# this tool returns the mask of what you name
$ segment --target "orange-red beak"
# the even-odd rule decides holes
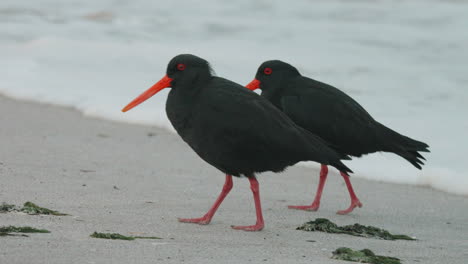
[[[166,75],[165,76],[150,88],[135,99],[122,109],[122,112],[125,112],[133,108],[151,97],[163,89],[171,86],[171,81],[173,80]]]
[[[248,84],[246,85],[246,89],[247,88],[253,91],[254,90],[260,88],[260,84],[261,82],[259,80],[255,79],[253,80]]]

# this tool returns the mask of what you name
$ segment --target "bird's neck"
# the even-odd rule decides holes
[[[263,92],[262,90],[261,96],[265,98],[269,101],[279,109],[282,110],[281,101],[281,97],[280,93],[275,91],[276,90],[264,90]]]

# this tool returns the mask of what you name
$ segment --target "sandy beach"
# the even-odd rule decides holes
[[[29,237],[0,237],[0,263],[10,264],[23,263],[293,263],[347,263],[330,259],[332,251],[343,246],[359,249],[369,248],[377,254],[398,257],[405,263],[468,263],[468,197],[452,195],[425,187],[382,183],[353,178],[355,189],[364,206],[345,216],[335,215],[336,210],[347,208],[349,199],[345,186],[337,171],[331,171],[319,212],[306,212],[287,209],[287,205],[310,203],[318,181],[318,170],[296,166],[280,174],[265,173],[258,176],[266,226],[262,232],[247,232],[231,230],[231,224],[252,224],[256,219],[247,179],[235,179],[233,190],[222,205],[209,226],[179,223],[176,217],[197,217],[203,215],[217,196],[224,181],[223,174],[204,162],[175,134],[155,127],[125,124],[84,117],[74,109],[13,100],[0,96],[0,176],[0,202],[21,205],[28,200],[71,216],[35,216],[18,213],[0,214],[0,225],[27,225],[50,230],[51,234],[33,234]],[[341,225],[357,223],[385,228],[391,232],[415,236],[419,241],[389,241],[315,232],[296,231],[297,226],[319,217],[327,218]],[[93,231],[156,236],[164,239],[158,240],[115,241],[91,238]]]

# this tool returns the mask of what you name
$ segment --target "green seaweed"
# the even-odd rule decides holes
[[[135,240],[135,238],[130,236],[126,236],[116,233],[102,233],[94,232],[94,233],[90,235],[90,236],[94,238],[109,239],[127,240]]]
[[[4,213],[9,212],[15,210],[15,205],[9,204],[7,204],[3,202],[0,206],[0,213]]]
[[[339,226],[327,219],[323,218],[318,218],[313,221],[310,221],[297,228],[297,230],[312,231],[318,231],[330,233],[346,234],[355,236],[366,237],[371,237],[378,238],[386,240],[417,240],[406,235],[396,235],[392,234],[386,230],[371,226],[365,226],[357,223],[353,225]]]
[[[15,234],[10,234],[13,233],[50,233],[50,231],[43,229],[37,229],[32,227],[26,226],[22,227],[10,226],[3,226],[5,227],[0,227],[0,236],[15,236]],[[26,235],[20,235],[23,236],[28,236]]]
[[[401,264],[400,260],[397,258],[384,256],[376,255],[369,249],[365,249],[357,251],[345,247],[341,247],[334,251],[332,258],[335,259],[362,263],[383,264]]]
[[[159,237],[152,237],[134,236],[126,236],[116,233],[103,233],[95,232],[89,236],[96,238],[106,239],[119,240],[126,240],[145,239],[162,239]]]
[[[149,236],[151,237],[139,236],[134,236],[135,239],[162,239],[161,237]]]
[[[60,213],[60,212],[41,207],[31,202],[25,202],[23,206],[19,211],[24,212],[31,215],[36,215],[40,214],[45,215],[66,216],[67,214]]]
[[[26,213],[30,215],[40,215],[38,214],[45,215],[66,216],[69,214],[64,214],[57,211],[52,210],[42,207],[39,206],[33,203],[28,201],[28,202],[24,203],[23,207],[19,207],[11,204],[2,203],[0,206],[0,213],[5,213],[14,211],[18,212],[22,212]]]

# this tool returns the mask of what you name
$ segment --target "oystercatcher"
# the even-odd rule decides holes
[[[211,208],[203,217],[197,218],[178,219],[182,222],[208,224],[218,208],[233,186],[232,176],[246,176],[250,182],[255,204],[257,220],[256,225],[246,226],[233,226],[234,229],[253,231],[261,230],[264,226],[259,195],[259,185],[254,174],[266,171],[279,172],[300,161],[315,161],[335,167],[344,172],[352,172],[339,160],[350,158],[345,155],[339,154],[327,145],[327,143],[317,136],[300,127],[264,98],[238,84],[223,78],[214,76],[212,69],[206,60],[190,54],[184,54],[174,57],[168,64],[166,75],[159,81],[121,110],[125,112],[136,106],[165,88],[172,87],[166,102],[166,113],[174,128],[184,141],[204,160],[226,174],[225,183],[220,195]]]
[[[427,144],[402,135],[374,120],[366,110],[352,98],[337,88],[301,75],[295,67],[279,60],[271,60],[263,63],[259,67],[254,80],[246,86],[249,90],[262,89],[261,96],[267,99],[279,109],[285,113],[297,124],[330,143],[336,151],[341,154],[358,157],[367,154],[381,151],[395,153],[408,161],[419,170],[425,159],[419,152],[429,152]],[[315,198],[311,205],[301,206],[290,206],[288,208],[315,211],[319,209],[322,192],[328,172],[327,165],[322,163],[319,184]],[[356,207],[362,206],[353,189],[347,173],[341,170],[340,172],[344,179],[351,198],[351,204],[348,209],[338,211],[337,214],[346,214],[350,212]]]

